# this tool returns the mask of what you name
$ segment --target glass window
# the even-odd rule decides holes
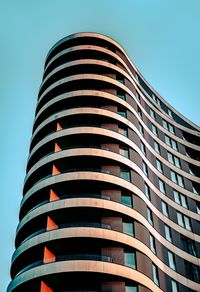
[[[120,171],[120,177],[128,181],[130,181],[130,171],[122,169]]]
[[[132,196],[130,195],[122,194],[121,197],[121,203],[128,206],[132,208],[133,207],[132,200]]]
[[[191,225],[189,217],[186,217],[188,216],[181,214],[183,213],[177,212],[177,220],[179,225],[184,228],[190,231],[191,231]]]
[[[168,257],[169,267],[174,270],[176,270],[175,259],[174,254],[172,252],[168,251]]]
[[[145,194],[148,199],[150,199],[150,191],[149,187],[145,182]]]
[[[137,106],[137,110],[138,114],[140,117],[141,119],[142,117],[142,112],[140,108],[138,107],[140,106]]]
[[[196,203],[197,213],[200,214],[200,202],[195,201],[197,202]]]
[[[159,179],[159,188],[162,193],[165,194],[165,186],[163,181]]]
[[[172,280],[171,279],[172,292],[178,292],[178,286],[176,281]]]
[[[157,137],[158,133],[157,128],[156,126],[152,124],[152,131]]]
[[[154,282],[158,287],[159,285],[158,270],[156,266],[153,264],[152,265],[153,280]]]
[[[150,248],[153,253],[156,254],[156,248],[155,243],[155,239],[150,233]]]
[[[175,202],[185,208],[188,208],[187,200],[185,196],[184,195],[180,193],[175,190],[173,190],[174,196],[174,198]]]
[[[160,154],[160,148],[158,143],[154,140],[154,150],[158,153]]]
[[[147,206],[147,217],[148,221],[152,226],[153,224],[153,219],[152,212]]]
[[[175,141],[167,136],[165,134],[165,143],[175,150],[177,151],[178,150],[176,141]]]
[[[144,131],[143,127],[139,122],[139,132],[143,135],[144,135]]]
[[[126,286],[125,288],[125,292],[138,292],[138,290],[137,286]]]
[[[128,133],[127,129],[121,128],[119,126],[118,131],[118,133],[126,137],[128,137]]]
[[[172,238],[171,229],[168,227],[170,226],[164,225],[165,234],[165,238],[170,242],[172,242]]]
[[[174,183],[175,183],[179,185],[179,186],[184,188],[184,186],[183,177],[171,170],[170,169],[171,179]]]
[[[125,96],[125,92],[124,92],[121,90],[117,90],[117,96],[121,99],[125,100],[126,99]]]
[[[155,118],[155,113],[150,107],[150,115],[154,120]]]
[[[116,80],[121,83],[124,84],[125,84],[125,81],[123,76],[121,75],[116,75]]]
[[[177,167],[180,168],[180,159],[177,157],[173,155],[169,152],[167,153],[168,159],[168,161]]]
[[[119,150],[119,154],[120,154],[126,157],[127,158],[129,158],[129,153],[128,149],[124,148],[121,148],[120,146]]]
[[[157,158],[156,160],[156,164],[157,170],[162,173],[163,173],[162,164]]]
[[[144,155],[146,155],[146,151],[145,146],[143,142],[141,142],[141,150]]]
[[[140,101],[140,95],[137,91],[135,96],[138,101]]]
[[[134,230],[133,223],[125,222],[123,222],[123,232],[129,235],[134,236]]]
[[[167,217],[169,217],[168,208],[167,204],[163,201],[161,201],[162,209],[162,213]]]
[[[197,266],[189,262],[185,261],[185,268],[187,277],[192,280],[199,283],[200,281],[200,268]]]
[[[126,111],[119,109],[117,112],[119,115],[125,118],[127,118],[127,114]]]
[[[163,121],[163,127],[171,133],[174,134],[175,132],[174,131],[174,127],[169,123],[164,120]]]
[[[146,176],[148,176],[148,172],[146,163],[144,161],[143,164],[143,171]]]
[[[194,241],[190,239],[189,238],[182,235],[180,235],[181,241],[181,246],[183,250],[190,254],[194,256],[196,256],[196,250]]]
[[[125,265],[134,269],[136,269],[136,259],[135,252],[124,252],[124,263]]]
[[[171,110],[168,108],[167,111],[168,115],[172,118],[173,118],[173,114]]]

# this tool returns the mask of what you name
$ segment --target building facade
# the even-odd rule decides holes
[[[29,291],[54,292],[63,291],[147,292],[151,291],[184,292],[200,291],[200,151],[200,128],[188,120],[170,106],[147,82],[139,72],[120,45],[108,37],[94,33],[77,33],[62,39],[51,49],[46,59],[44,73],[37,104],[23,193],[23,197],[20,208],[20,219],[16,235],[16,249],[12,258],[11,273],[12,280],[8,288],[8,292]]]

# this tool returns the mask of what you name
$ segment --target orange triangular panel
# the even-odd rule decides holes
[[[47,228],[45,229],[49,230],[53,230],[58,228],[58,226],[48,215],[47,220]]]
[[[40,292],[53,292],[53,289],[52,289],[48,286],[47,285],[45,282],[41,281]]]
[[[55,255],[51,252],[48,248],[44,247],[44,253],[43,262],[46,263],[54,262],[56,259]]]
[[[50,192],[50,201],[54,201],[59,200],[59,198],[57,194],[51,189]]]
[[[56,175],[61,173],[60,172],[54,164],[52,170],[52,175]]]
[[[63,129],[59,123],[57,123],[56,130],[57,131],[59,131]]]
[[[55,142],[55,147],[54,152],[58,152],[62,150],[58,144],[56,143]]]

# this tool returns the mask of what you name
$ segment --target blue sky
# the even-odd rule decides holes
[[[200,0],[71,0],[36,0],[32,1],[22,0],[1,0],[0,31],[1,40],[0,51],[0,132],[1,174],[0,237],[0,292],[4,292],[9,281],[9,270],[11,256],[14,250],[14,242],[15,232],[18,222],[18,215],[21,198],[33,121],[38,89],[41,81],[45,56],[52,45],[60,39],[69,34],[82,31],[94,31],[110,36],[120,43],[127,52],[134,63],[149,82],[167,101],[179,111],[194,122],[199,124],[200,93],[200,76],[199,72],[200,62],[199,54],[200,50]]]

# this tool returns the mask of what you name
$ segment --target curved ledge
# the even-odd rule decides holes
[[[88,238],[93,238],[104,239],[114,241],[123,245],[126,245],[137,250],[138,251],[145,254],[148,257],[165,273],[172,278],[174,278],[187,287],[194,289],[197,287],[197,284],[194,282],[174,271],[165,264],[157,257],[155,255],[149,248],[137,239],[123,233],[111,230],[101,229],[89,227],[79,227],[77,228],[71,228],[63,229],[59,230],[59,229],[41,234],[27,241],[24,245],[19,247],[18,255],[26,250],[35,246],[42,243],[46,243],[52,240],[57,240],[67,238],[77,238],[81,237]],[[199,260],[196,264],[200,264],[200,258]]]
[[[139,153],[142,158],[151,170],[159,177],[168,184],[172,186],[176,190],[185,195],[195,200],[200,201],[200,196],[198,196],[188,190],[182,188],[173,182],[158,171],[149,161],[146,157],[136,145],[136,144],[126,137],[113,131],[106,129],[94,127],[79,127],[75,128],[71,128],[64,130],[58,131],[46,137],[37,144],[32,150],[28,158],[29,160],[33,153],[43,145],[48,142],[58,138],[58,137],[70,135],[78,133],[91,134],[99,134],[103,136],[110,136],[120,141],[122,141],[130,147]],[[161,193],[149,180],[143,173],[143,176],[145,180],[151,189],[157,193],[157,192]],[[122,117],[117,114],[113,113],[112,115],[120,121],[124,122],[128,121],[126,119]],[[101,115],[103,110],[99,110]],[[136,133],[139,133],[138,129]],[[169,168],[173,169],[173,166]],[[98,112],[97,108],[95,111]],[[107,111],[105,112],[112,113],[108,111]],[[130,125],[130,122],[127,123]]]
[[[134,171],[137,172],[150,187],[153,191],[154,188],[154,190],[159,197],[166,202],[173,208],[175,208],[174,203],[174,201],[162,194],[144,174],[140,167],[129,159],[121,155],[107,150],[91,148],[74,148],[72,149],[65,150],[57,152],[56,152],[47,156],[34,165],[27,174],[24,184],[25,185],[29,177],[39,168],[45,165],[46,164],[51,162],[52,164],[59,159],[63,159],[67,157],[79,156],[83,156],[100,157],[110,159],[119,163],[127,166]],[[188,216],[200,222],[200,218],[199,214],[192,212],[189,210],[185,208],[180,205],[176,204],[176,210],[178,210],[182,212]],[[165,177],[163,175],[163,181]]]
[[[95,96],[107,99],[112,100],[122,105],[132,112],[137,118],[149,134],[149,135],[153,135],[155,140],[162,146],[168,150],[175,155],[184,160],[200,167],[200,162],[191,158],[188,157],[172,149],[171,147],[166,144],[151,132],[141,119],[137,112],[136,112],[130,104],[125,101],[120,99],[114,95],[105,92],[92,90],[78,90],[80,91],[75,91],[60,95],[54,98],[45,104],[38,112],[35,118],[34,123],[35,123],[42,112],[50,106],[57,102],[61,101],[62,100],[72,98],[76,96],[80,96],[79,97],[87,95],[88,96]],[[133,125],[132,124],[133,129],[138,135],[148,149],[152,152],[154,156],[158,157],[163,163],[167,163],[168,161],[166,160],[161,156],[148,144],[144,138],[140,133],[137,128]],[[32,139],[47,120],[54,116],[54,117],[58,114],[59,116],[59,113],[55,113],[48,118],[42,123],[34,130]],[[137,105],[142,106],[138,102],[134,95],[132,93],[132,97],[137,104]],[[150,121],[154,121],[148,114],[144,111],[148,117]],[[177,169],[174,165],[170,165],[171,168]],[[160,129],[162,129],[163,128],[159,125]],[[143,111],[143,109],[141,106],[141,110]]]
[[[104,262],[85,260],[73,260],[75,261],[70,261],[56,262],[43,265],[36,267],[25,272],[20,275],[11,282],[8,288],[7,292],[11,292],[20,285],[30,280],[39,278],[39,277],[61,273],[84,272],[99,273],[116,276],[121,278],[122,277],[128,280],[132,280],[150,289],[154,292],[163,292],[158,286],[157,287],[151,279],[136,270],[117,264]]]
[[[148,222],[146,218],[143,217],[140,213],[133,209],[117,202],[100,199],[86,198],[69,198],[71,199],[66,199],[50,202],[33,210],[22,219],[17,228],[17,232],[28,222],[38,216],[49,212],[65,208],[88,207],[95,208],[99,208],[107,210],[115,211],[116,213],[120,213],[122,216],[125,215],[139,222],[145,226],[153,235],[157,240],[167,248],[176,254],[193,263],[197,265],[200,259],[189,254],[185,252],[168,241]],[[194,235],[192,239],[196,241],[198,236]],[[188,236],[189,231],[185,231],[185,235]],[[174,226],[169,226],[172,228]],[[191,238],[191,235],[189,237]]]
[[[150,147],[146,145],[149,145],[139,131],[136,126],[135,126],[125,118],[122,117],[118,114],[109,110],[93,108],[87,107],[89,108],[75,108],[63,111],[55,114],[46,119],[41,125],[41,127],[42,127],[49,124],[47,123],[54,122],[61,118],[74,115],[91,114],[98,116],[103,116],[111,118],[116,121],[122,123],[128,127],[136,133],[144,143],[149,150],[152,154],[159,158],[159,160],[171,169],[176,171],[179,174],[189,179],[198,183],[200,183],[200,178],[192,175],[186,172],[170,163]],[[149,168],[154,172],[158,172],[156,174],[164,180],[165,176],[164,177],[162,173],[156,171],[158,170],[152,165],[153,164],[148,162],[148,160],[145,155],[141,152],[140,148],[131,140],[129,139],[130,143],[127,145],[131,145],[130,147],[136,151],[140,153],[140,155],[147,164],[149,164]],[[37,148],[37,144],[42,143],[42,141],[48,137],[49,139],[49,135],[54,135],[51,133],[45,137],[38,143],[33,147],[29,155],[28,160],[29,160],[32,155]],[[200,166],[200,162],[197,161],[195,164]],[[135,115],[137,115],[138,114],[134,111],[131,112]],[[170,179],[170,181],[168,184],[173,184]],[[125,106],[126,101],[125,103],[120,103]],[[176,184],[174,184],[174,188],[176,188]],[[135,147],[132,146],[134,145]]]
[[[107,36],[101,34],[93,33],[84,32],[80,33],[76,33],[64,38],[56,43],[51,49],[48,54],[46,59],[47,59],[49,55],[57,46],[66,41],[70,39],[82,37],[90,37],[97,38],[105,40],[113,45],[117,47],[118,50],[122,52],[122,53],[126,58],[127,62],[133,69],[141,78],[148,86],[157,97],[170,109],[174,112],[185,121],[193,127],[199,132],[200,131],[200,127],[199,127],[181,114],[176,110],[159,95],[145,79],[139,71],[135,66],[121,45],[111,38]],[[131,76],[139,87],[140,89],[141,87],[139,83],[136,79],[131,71]],[[162,111],[162,109],[157,113],[163,113],[165,118],[170,122],[170,120],[166,113]],[[147,93],[146,94],[150,102],[154,104],[154,103]],[[189,131],[190,131],[190,129],[184,126],[184,130]],[[109,50],[108,50],[107,51],[111,53],[113,52]],[[156,111],[157,111],[157,107],[154,107]],[[200,133],[197,134],[199,137]],[[177,126],[179,125],[177,122]],[[123,62],[126,64],[124,61]]]

